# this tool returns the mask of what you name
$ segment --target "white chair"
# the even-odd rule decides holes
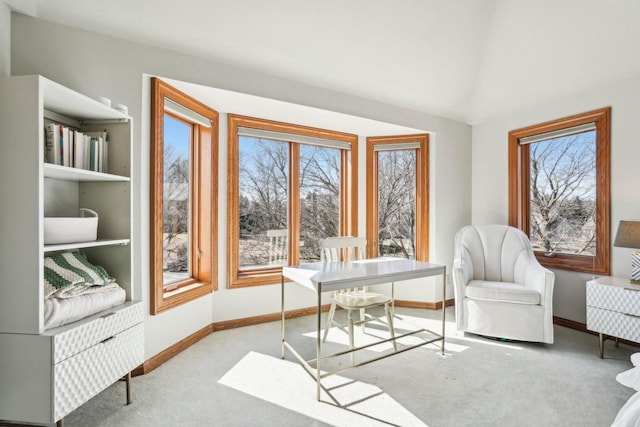
[[[267,230],[266,234],[269,239],[269,265],[287,265],[288,252],[287,243],[288,229],[274,229],[272,230]]]
[[[330,328],[334,323],[344,330],[344,326],[348,326],[349,346],[354,349],[354,325],[362,325],[362,332],[366,323],[372,321],[380,321],[380,319],[365,312],[367,308],[383,305],[391,338],[395,337],[393,326],[393,314],[390,308],[392,297],[388,295],[372,292],[366,287],[357,287],[333,292],[333,301],[330,308],[323,336],[323,342],[325,342]],[[350,261],[364,259],[366,239],[355,237],[331,237],[320,240],[321,262]],[[336,306],[339,306],[347,311],[348,322],[346,325],[335,322],[334,317]],[[353,311],[360,311],[360,321],[354,321]],[[394,349],[396,349],[396,343],[394,338],[393,342]],[[352,352],[352,361],[354,356]]]
[[[483,226],[466,226],[457,233],[455,239],[455,254],[453,267],[456,325],[458,330],[493,337],[536,342],[553,343],[553,320],[552,307],[554,275],[551,271],[541,266],[534,255],[528,237],[520,230],[504,225],[487,225]]]

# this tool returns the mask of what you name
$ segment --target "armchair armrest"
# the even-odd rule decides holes
[[[528,288],[538,291],[541,296],[541,301],[542,305],[548,305],[552,303],[553,289],[555,276],[553,272],[542,266],[533,256],[528,258],[528,264],[525,270],[524,281],[524,285]]]
[[[469,281],[470,272],[465,269],[461,258],[455,258],[452,267],[452,277],[454,290],[454,294],[455,302],[454,300],[455,309],[456,325],[458,330],[461,331],[464,329],[464,306],[463,302],[465,294],[465,287]]]

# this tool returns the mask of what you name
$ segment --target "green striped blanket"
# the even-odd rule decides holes
[[[77,252],[66,252],[50,256],[44,258],[44,298],[54,297],[61,298],[66,298],[86,293],[92,290],[98,290],[94,287],[101,287],[112,284],[115,280],[106,271],[103,267],[91,264],[84,253]]]

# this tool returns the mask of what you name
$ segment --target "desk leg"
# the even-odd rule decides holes
[[[443,285],[442,290],[443,294],[442,299],[442,340],[441,353],[444,357],[445,351],[445,319],[446,297],[446,266],[444,267],[443,276]]]
[[[285,355],[285,320],[284,297],[284,277],[285,276],[281,275],[281,358],[284,359]]]
[[[318,287],[317,300],[317,349],[316,368],[317,390],[317,400],[320,401],[320,393],[321,389],[320,376],[320,368],[321,346],[321,291]]]

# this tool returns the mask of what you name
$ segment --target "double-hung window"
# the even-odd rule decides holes
[[[217,198],[217,155],[218,113],[155,77],[152,82],[151,130],[151,195],[150,230],[151,250],[150,254],[151,276],[151,313],[155,314],[213,291],[216,287],[217,271],[217,259],[213,246],[217,240],[216,202]]]
[[[326,237],[352,234],[356,232],[356,177],[357,135],[235,115],[228,115],[228,284],[230,288],[275,283],[279,281],[282,266],[316,261],[320,259],[319,240]]]
[[[536,255],[540,262],[547,267],[602,274],[610,274],[610,219],[609,215],[610,197],[610,108],[605,108],[509,132],[509,223],[525,232],[529,237]]]
[[[429,180],[428,163],[429,139],[427,134],[367,138],[367,227],[368,257],[387,256],[400,257],[427,261],[429,244],[428,185]]]

